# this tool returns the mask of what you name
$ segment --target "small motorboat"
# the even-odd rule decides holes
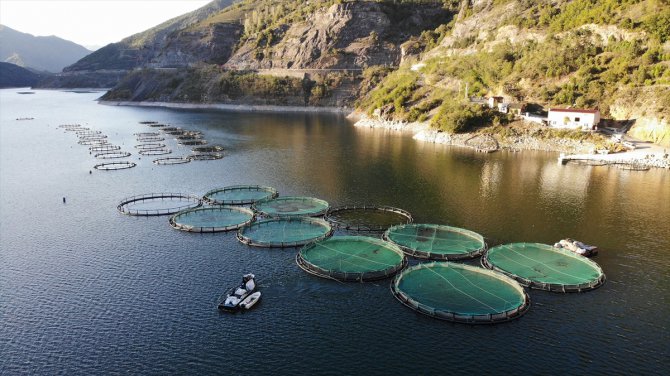
[[[248,310],[252,308],[260,299],[261,295],[261,291],[256,291],[248,296],[243,300],[239,303],[239,308],[243,310]]]
[[[583,256],[590,257],[596,255],[598,252],[598,247],[596,246],[588,245],[573,239],[567,238],[561,240],[553,245],[557,248],[562,248],[566,249]]]
[[[252,273],[244,274],[241,284],[228,290],[224,301],[218,304],[218,309],[225,311],[234,312],[238,310],[241,302],[246,298],[253,293],[256,288],[255,277]]]

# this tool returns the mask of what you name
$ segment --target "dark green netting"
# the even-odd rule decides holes
[[[305,217],[289,217],[285,218],[277,218],[255,222],[241,228],[238,232],[237,237],[242,243],[253,246],[264,247],[295,247],[304,245],[317,240],[324,239],[332,235],[332,229],[329,223],[321,219]]]
[[[552,291],[566,292],[585,291],[599,287],[605,280],[605,276],[601,268],[594,262],[584,257],[567,250],[540,243],[512,243],[494,247],[488,250],[482,259],[482,264],[488,268],[500,271],[514,278],[524,285],[534,288]]]
[[[425,258],[439,260],[455,260],[473,258],[478,257],[487,248],[483,236],[472,231],[464,229],[442,225],[430,224],[407,224],[392,227],[387,230],[382,237],[387,240],[399,245],[404,252],[409,255],[420,258]]]
[[[252,209],[261,215],[271,217],[296,216],[318,216],[325,213],[329,206],[326,201],[310,197],[278,197],[280,198],[269,199],[258,201],[252,204]]]
[[[310,244],[300,250],[296,258],[298,265],[307,272],[323,277],[347,281],[362,281],[379,279],[391,276],[406,265],[406,258],[400,249],[393,244],[376,238],[360,236],[339,236]]]
[[[210,204],[219,205],[242,205],[251,204],[257,201],[265,199],[275,198],[278,194],[276,188],[253,185],[235,185],[211,190],[204,195],[203,199]]]
[[[525,313],[529,306],[529,298],[520,285],[512,279],[500,273],[478,267],[448,262],[433,262],[415,265],[400,272],[393,281],[391,288],[397,299],[407,306],[422,313],[438,318],[451,321],[469,323],[492,323],[511,320]]]
[[[384,231],[390,227],[395,225],[411,223],[413,218],[410,213],[402,209],[386,206],[346,206],[342,207],[334,208],[329,209],[324,218],[332,223],[334,227],[347,230],[360,231]]]
[[[254,213],[249,209],[241,207],[217,206],[184,210],[172,216],[169,221],[170,225],[176,229],[192,232],[216,232],[227,231],[237,229],[252,222],[254,218]]]

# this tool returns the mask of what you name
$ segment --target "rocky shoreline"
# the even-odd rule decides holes
[[[280,112],[307,113],[336,113],[347,114],[351,113],[351,109],[340,107],[295,106],[263,105],[230,104],[220,103],[190,103],[168,102],[138,101],[110,101],[98,100],[99,104],[115,106],[161,107],[179,109],[213,109],[240,112],[269,112],[273,113]]]
[[[411,133],[415,140],[453,146],[469,148],[481,151],[489,152],[502,149],[511,151],[534,150],[562,153],[561,156],[580,155],[592,161],[601,162],[605,164],[632,165],[637,167],[660,168],[670,169],[670,158],[667,153],[661,150],[646,152],[642,150],[637,150],[612,154],[597,154],[595,144],[589,142],[567,139],[541,139],[531,136],[509,137],[504,138],[484,135],[475,133],[467,133],[451,135],[431,128],[427,122],[415,123],[407,123],[371,118],[365,115],[357,114],[357,122],[353,125],[357,127],[376,128]],[[480,138],[482,142],[471,142]]]

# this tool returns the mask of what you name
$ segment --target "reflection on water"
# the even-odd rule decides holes
[[[39,91],[27,97],[6,89],[0,92],[0,349],[0,374],[88,373],[115,370],[125,373],[227,373],[226,364],[245,364],[261,374],[406,373],[412,374],[487,373],[491,364],[504,373],[571,374],[597,373],[660,374],[669,355],[667,336],[670,269],[670,175],[667,170],[627,171],[614,168],[557,164],[555,153],[533,152],[481,154],[468,149],[417,142],[407,135],[380,130],[357,129],[340,115],[245,114],[104,106],[94,103],[97,94]],[[164,191],[203,194],[211,189],[233,184],[256,184],[276,187],[282,196],[309,196],[324,199],[332,205],[390,205],[411,211],[416,221],[460,226],[483,234],[490,245],[521,241],[551,243],[568,236],[602,247],[597,260],[608,276],[606,285],[590,293],[562,295],[530,290],[532,305],[528,314],[513,323],[475,328],[449,324],[420,316],[397,303],[388,290],[388,280],[370,284],[341,284],[308,276],[295,265],[295,250],[257,250],[239,244],[232,233],[200,236],[170,229],[166,218],[133,218],[117,213],[118,200],[137,194]],[[134,154],[135,133],[154,130],[137,122],[148,119],[202,132],[209,143],[225,146],[223,160],[195,161],[185,165],[155,166],[151,158],[133,154],[134,170],[88,173],[96,162],[85,146],[77,145],[75,136],[57,128],[59,124],[78,123],[106,133],[111,142]],[[264,294],[258,309],[242,316],[219,315],[215,307],[216,298],[245,271],[258,274]],[[190,155],[190,149],[166,139],[175,156]]]

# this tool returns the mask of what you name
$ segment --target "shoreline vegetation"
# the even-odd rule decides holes
[[[576,139],[545,135],[547,127],[516,121],[501,128],[486,127],[470,132],[451,134],[431,127],[429,121],[417,122],[406,122],[373,118],[361,112],[342,107],[294,106],[230,104],[216,103],[192,103],[136,101],[109,101],[99,100],[98,104],[118,106],[159,107],[178,109],[211,109],[229,111],[255,113],[332,113],[345,114],[355,127],[381,129],[398,132],[411,133],[414,140],[452,146],[469,148],[484,152],[492,152],[500,149],[515,152],[526,150],[535,150],[560,153],[564,155],[579,155],[604,164],[623,164],[649,168],[653,167],[670,169],[670,158],[667,152],[660,147],[605,154],[597,153],[599,145],[591,139]]]

